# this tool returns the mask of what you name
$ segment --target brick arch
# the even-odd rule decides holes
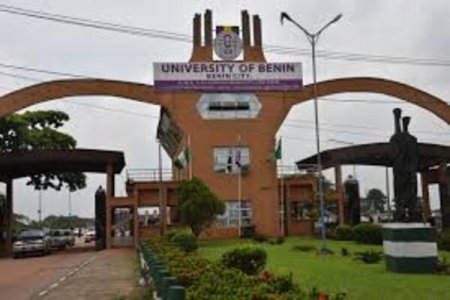
[[[151,104],[162,105],[161,101],[155,97],[153,86],[138,83],[112,80],[94,79],[69,79],[65,80],[50,81],[27,87],[10,93],[0,97],[0,116],[5,116],[32,105],[48,101],[66,97],[79,96],[114,96],[134,100]]]
[[[440,99],[430,94],[418,89],[405,84],[385,79],[364,77],[356,77],[352,78],[345,78],[326,81],[318,83],[317,88],[318,96],[320,97],[339,93],[356,92],[365,92],[382,94],[398,98],[421,107],[429,111],[450,125],[450,106]],[[314,98],[313,85],[309,85],[300,91],[285,92],[285,102],[289,108],[295,105]]]

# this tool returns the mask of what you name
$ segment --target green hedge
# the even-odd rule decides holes
[[[382,226],[380,225],[368,223],[362,223],[353,227],[353,236],[355,241],[360,243],[367,244],[372,244],[381,245],[382,243]]]
[[[441,234],[439,240],[439,250],[441,250],[450,251],[450,229],[445,229]]]
[[[338,240],[340,240],[349,241],[354,239],[353,230],[351,226],[347,225],[340,225],[335,229],[334,234],[334,238]]]
[[[175,245],[181,249],[186,252],[190,252],[195,251],[198,247],[197,239],[193,233],[187,232],[178,232],[172,236],[171,240]]]
[[[240,270],[248,275],[255,275],[259,273],[265,266],[267,260],[267,256],[266,252],[263,248],[247,246],[231,250],[223,254],[219,262],[226,267],[231,268],[235,268]]]

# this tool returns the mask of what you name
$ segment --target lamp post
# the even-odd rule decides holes
[[[314,106],[315,116],[315,133],[316,137],[317,159],[318,176],[319,194],[320,208],[321,230],[321,236],[322,244],[320,252],[324,254],[329,252],[326,245],[326,238],[325,234],[326,232],[324,216],[324,193],[323,188],[322,169],[322,165],[320,151],[319,117],[318,112],[318,103],[316,69],[316,56],[315,51],[318,40],[322,32],[331,25],[339,20],[342,16],[342,14],[338,14],[337,16],[327,23],[319,30],[315,33],[311,33],[304,28],[298,23],[289,16],[286,12],[282,12],[280,17],[281,25],[284,19],[288,20],[301,30],[306,36],[312,48],[312,59],[313,81]]]

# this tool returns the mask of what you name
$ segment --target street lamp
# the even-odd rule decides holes
[[[317,157],[318,179],[319,191],[320,209],[321,229],[321,233],[322,245],[320,250],[322,254],[329,253],[326,245],[326,238],[325,234],[326,232],[324,216],[324,195],[323,190],[322,169],[322,165],[320,151],[319,119],[318,112],[318,102],[316,72],[316,55],[315,53],[316,45],[321,34],[326,28],[335,23],[342,17],[342,14],[339,14],[320,29],[316,33],[312,34],[291,18],[286,12],[282,12],[280,17],[281,24],[283,24],[283,20],[285,19],[289,21],[298,27],[306,36],[312,48],[312,59],[313,81],[314,106],[315,116],[315,133],[316,137]]]

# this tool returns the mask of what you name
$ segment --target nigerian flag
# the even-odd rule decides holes
[[[174,164],[178,169],[183,169],[189,164],[191,157],[191,152],[188,146],[178,155],[179,156],[175,159]]]

